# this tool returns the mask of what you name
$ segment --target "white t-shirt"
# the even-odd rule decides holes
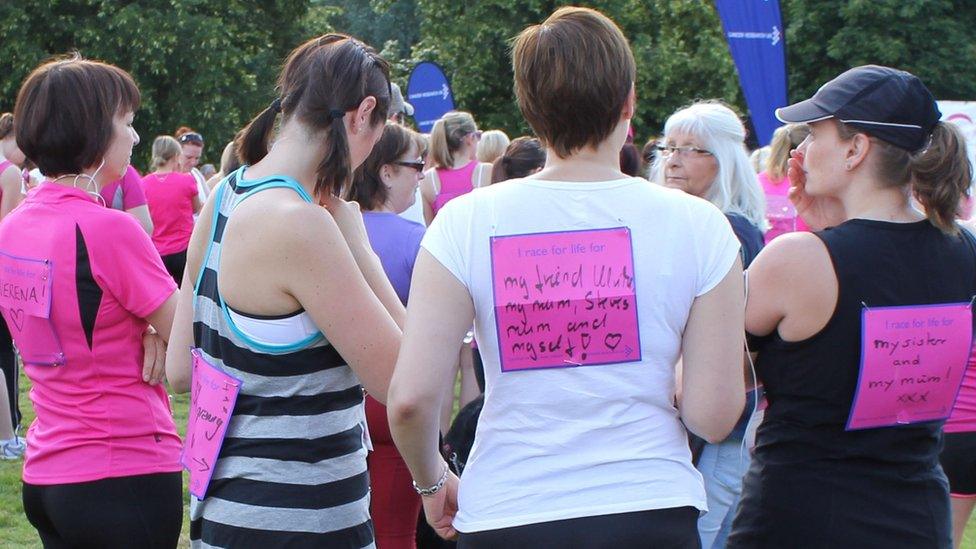
[[[724,215],[709,202],[636,178],[599,182],[560,182],[524,179],[479,189],[448,202],[429,228],[421,245],[462,282],[472,296],[476,314],[475,333],[485,366],[486,394],[475,443],[460,484],[459,509],[453,525],[463,533],[573,518],[687,506],[707,509],[701,476],[692,465],[685,430],[673,405],[675,390],[674,367],[680,353],[681,338],[694,299],[715,287],[734,264],[740,245]],[[545,291],[556,305],[569,286],[587,292],[587,299],[574,298],[562,316],[533,311],[527,330],[496,321],[507,314],[503,297],[496,315],[495,294],[520,286],[501,282],[515,272],[525,273],[525,297]],[[607,346],[602,352],[609,364],[571,366],[580,359],[579,322],[600,323],[601,315],[592,316],[594,306],[618,324],[613,329],[636,343],[622,360],[620,344],[612,354]],[[541,369],[516,369],[528,361],[526,349],[537,336],[562,352],[574,351],[564,366]],[[595,282],[603,270],[587,252],[610,247],[615,258],[605,260],[613,279],[625,285]],[[502,257],[502,242],[515,242],[516,259]],[[637,302],[631,311],[612,308],[623,296]],[[527,235],[536,242],[496,238],[510,235]],[[562,259],[577,251],[584,260]],[[525,336],[535,328],[551,331]],[[555,231],[560,235],[530,236]],[[612,300],[596,301],[599,293]],[[537,238],[554,243],[550,249]],[[597,349],[592,343],[590,362]]]
[[[419,186],[415,192],[415,200],[413,204],[404,211],[399,214],[403,218],[413,221],[422,225],[426,225],[426,224],[423,212],[423,198]]]

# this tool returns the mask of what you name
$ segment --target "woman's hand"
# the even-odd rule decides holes
[[[167,351],[167,347],[166,343],[160,335],[150,326],[143,335],[144,357],[144,364],[142,373],[143,381],[151,385],[155,385],[161,382],[165,376],[166,372],[165,367],[165,360]]]
[[[788,197],[794,205],[798,216],[802,218],[812,230],[819,230],[838,225],[846,221],[846,214],[843,206],[840,201],[832,197],[815,197],[806,193],[806,174],[803,167],[804,157],[803,153],[798,150],[793,150],[788,165],[788,175],[790,186]]]
[[[341,233],[358,261],[360,252],[363,248],[370,249],[368,238],[359,204],[354,201],[346,201],[330,193],[321,203],[329,212],[338,226]]]
[[[457,539],[457,532],[452,525],[453,520],[458,510],[457,497],[459,478],[452,472],[448,471],[447,477],[444,486],[433,495],[421,497],[425,515],[428,523],[439,536],[447,540]]]

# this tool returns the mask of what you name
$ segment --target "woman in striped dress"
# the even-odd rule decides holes
[[[189,389],[192,345],[208,363],[243,382],[204,499],[191,497],[191,539],[194,547],[372,547],[374,543],[369,513],[369,483],[366,467],[367,439],[362,388],[383,403],[399,345],[403,307],[370,247],[358,206],[336,197],[382,134],[390,98],[387,64],[372,49],[345,35],[329,34],[300,45],[288,58],[277,86],[281,95],[246,127],[237,144],[244,166],[218,184],[203,211],[192,237],[167,371],[175,390]],[[273,149],[268,150],[268,142],[279,113],[283,116]]]

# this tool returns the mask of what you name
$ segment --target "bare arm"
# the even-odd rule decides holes
[[[404,338],[390,390],[388,410],[391,432],[398,448],[418,485],[429,486],[436,482],[442,473],[443,460],[438,452],[439,412],[446,385],[450,383],[457,358],[458,343],[470,327],[474,316],[474,307],[467,289],[440,263],[422,247],[418,256],[411,288],[411,296]]]
[[[681,414],[685,424],[692,432],[713,443],[724,439],[732,429],[741,414],[746,399],[742,373],[742,354],[744,347],[743,325],[744,321],[744,295],[741,260],[737,260],[718,286],[694,300],[682,340],[683,360],[681,399]]]
[[[149,210],[148,205],[144,204],[127,210],[126,212],[134,217],[139,223],[141,227],[145,230],[147,234],[152,235],[154,227]]]
[[[22,179],[20,171],[15,166],[11,166],[0,175],[0,189],[2,189],[2,198],[0,198],[0,219],[2,219],[15,208],[19,205],[23,197],[21,190]]]
[[[194,342],[192,333],[194,284],[201,269],[209,240],[215,199],[210,199],[204,206],[203,211],[194,227],[187,252],[187,262],[178,295],[166,357],[166,377],[171,389],[177,393],[183,393],[190,389],[192,359],[190,349]]]
[[[355,372],[371,396],[382,403],[386,402],[389,383],[400,344],[401,330],[367,281],[334,218],[318,208],[303,208],[289,217],[289,221],[269,230],[270,242],[274,242],[275,264],[282,265],[286,275],[284,290],[299,302]],[[380,265],[378,274],[374,273],[368,276],[382,276],[388,285]]]
[[[324,203],[344,238],[365,280],[397,325],[402,330],[405,321],[406,311],[390,282],[378,257],[371,247],[358,203],[345,201],[331,195]]]
[[[423,203],[423,212],[425,225],[429,226],[433,220],[434,216],[433,205],[435,201],[438,190],[435,186],[434,179],[436,176],[436,171],[432,169],[425,172],[425,177],[421,181],[420,186],[421,192],[421,196]]]

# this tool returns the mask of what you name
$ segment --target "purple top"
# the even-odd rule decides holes
[[[391,212],[363,212],[364,223],[371,246],[380,259],[386,274],[401,301],[406,305],[409,292],[411,278],[415,262],[425,230],[423,225],[403,218]]]
[[[126,169],[125,175],[121,178],[103,187],[100,192],[106,206],[112,209],[126,211],[139,206],[145,205],[147,201],[143,190],[142,179],[138,172],[133,166],[129,165]]]

